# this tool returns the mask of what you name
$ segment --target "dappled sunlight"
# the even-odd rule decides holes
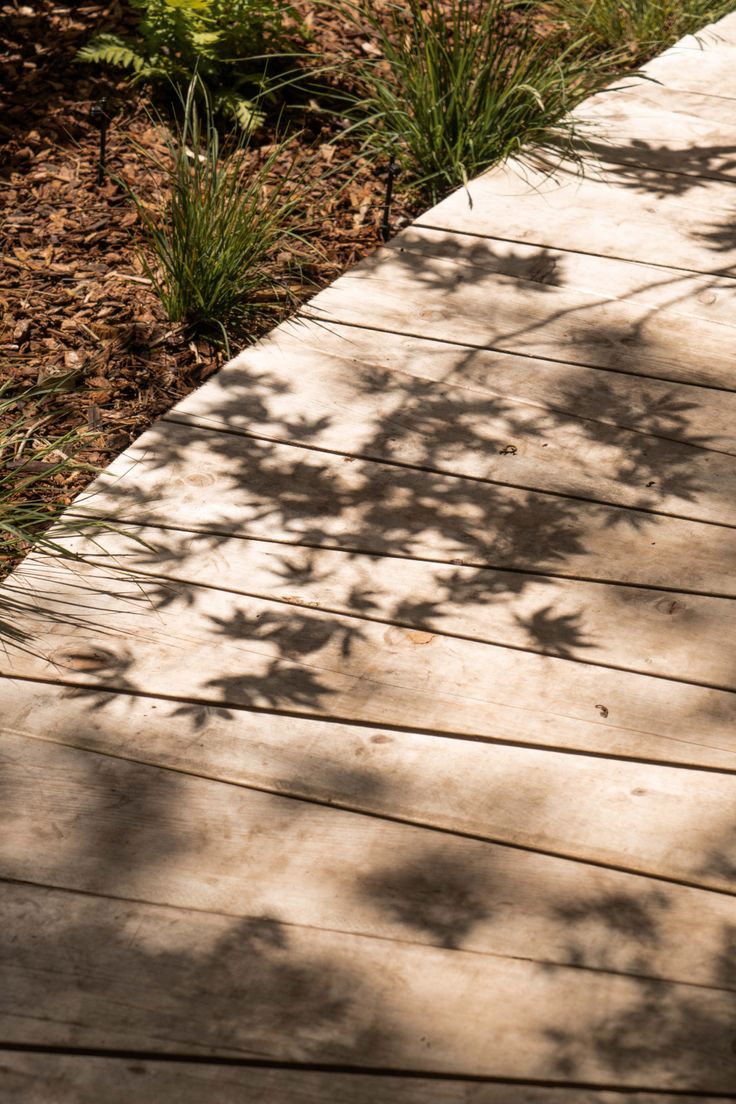
[[[443,201],[165,415],[96,479],[70,510],[105,527],[87,536],[59,536],[69,562],[33,551],[10,578],[14,630],[0,659],[3,927],[13,938],[1,971],[0,1043],[122,1055],[231,1060],[234,1073],[328,1078],[259,1094],[253,1100],[334,1100],[335,1078],[352,1077],[338,1104],[603,1104],[622,1091],[638,1104],[733,1092],[736,1009],[736,827],[733,611],[736,539],[732,333],[736,332],[736,242],[730,229],[736,138],[721,105],[703,105],[702,81],[679,93],[673,51],[651,67],[666,85],[631,85],[615,110],[600,96],[590,109],[599,126],[586,167],[504,164]]]
[[[44,939],[31,924],[14,939],[14,970],[30,970],[24,999],[42,1003],[52,1021],[71,999],[76,1007],[76,1038],[142,1048],[153,1039],[166,1049],[198,1051],[215,1044],[222,1054],[354,1063],[369,1049],[384,1064],[399,1060],[419,1070],[457,1069],[455,1054],[476,1074],[530,1075],[527,1051],[498,1044],[497,1034],[516,1024],[533,1043],[532,1070],[577,1079],[620,1077],[632,1085],[674,1048],[677,1060],[667,1063],[671,1082],[715,1090],[727,1084],[734,998],[728,963],[734,936],[729,899],[709,894],[696,943],[687,938],[696,893],[665,876],[652,880],[540,851],[458,837],[333,809],[314,797],[300,800],[183,773],[71,748],[118,748],[115,719],[95,720],[77,696],[78,722],[69,714],[55,742],[6,736],[4,788],[16,800],[0,854],[3,874],[22,882],[31,874],[58,888],[44,890]],[[335,798],[345,789],[372,811],[407,801],[401,776],[403,756],[418,797],[421,774],[410,737],[366,745],[385,756],[379,789],[371,767],[355,763],[354,735],[325,733],[313,742],[314,778]],[[286,793],[311,771],[294,760],[294,782],[277,765],[278,754],[303,756],[305,744],[241,712],[234,725],[256,725],[271,748],[270,785]],[[143,746],[178,725],[149,699],[132,705]],[[39,906],[38,888],[18,884],[3,894],[4,923],[13,923]],[[518,751],[510,772],[496,780],[499,799],[507,804],[542,753]],[[538,801],[516,808],[564,828],[554,809],[555,792],[540,760]],[[201,745],[189,744],[185,755],[202,771],[201,749],[217,754],[219,721],[214,717]],[[39,823],[48,824],[43,859],[13,846]],[[453,770],[472,796],[474,773],[461,763],[464,749],[477,756],[474,746],[459,744]],[[701,810],[691,804],[692,825],[680,802],[671,803],[682,832],[697,831]],[[42,807],[26,798],[55,777],[63,782]],[[264,760],[248,739],[230,770]],[[484,782],[476,779],[477,798],[493,809],[492,764]],[[655,820],[637,828],[642,855],[660,827]],[[96,958],[80,990],[78,971],[92,947]],[[657,769],[621,764],[618,770],[654,774]],[[594,861],[601,854],[590,839],[587,846]],[[9,1023],[15,1007],[11,1001],[2,1014]],[[561,773],[559,799],[569,800]]]

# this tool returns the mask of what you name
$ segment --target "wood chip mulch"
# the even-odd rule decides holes
[[[0,100],[0,379],[22,388],[62,373],[74,372],[74,387],[66,392],[54,433],[83,428],[90,431],[79,459],[103,468],[156,418],[209,376],[221,364],[222,354],[202,341],[191,341],[181,327],[170,323],[146,282],[136,252],[138,216],[117,176],[143,195],[163,199],[164,178],[151,169],[150,153],[160,164],[165,155],[165,129],[152,119],[146,88],[131,88],[114,70],[75,63],[78,48],[101,30],[125,31],[131,14],[122,3],[61,3],[49,0],[23,2],[0,3],[0,66],[5,78]],[[303,298],[377,247],[384,181],[381,169],[362,160],[349,140],[333,142],[340,132],[338,120],[317,111],[305,114],[300,135],[293,140],[295,156],[305,147],[335,173],[329,184],[316,181],[307,223],[319,241],[320,255],[310,263]],[[365,47],[323,4],[302,5],[314,38],[313,46],[335,60]],[[107,176],[100,186],[97,176],[99,136],[89,111],[104,98],[112,118],[108,135]],[[89,472],[77,471],[63,481],[40,485],[40,496],[63,506],[90,480]],[[413,213],[400,196],[396,209],[397,225]],[[265,146],[274,138],[265,132],[258,140]]]

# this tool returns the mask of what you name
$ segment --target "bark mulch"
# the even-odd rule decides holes
[[[44,442],[73,429],[85,428],[90,434],[76,455],[86,463],[104,467],[158,416],[210,375],[221,364],[222,353],[168,321],[146,282],[136,255],[137,214],[117,176],[146,197],[161,201],[165,179],[150,164],[165,157],[165,128],[152,120],[147,89],[133,88],[113,70],[77,64],[73,59],[79,47],[100,30],[125,31],[131,15],[123,3],[0,2],[0,64],[5,80],[0,99],[0,312],[0,384],[9,380],[18,390],[65,373],[68,377],[58,416],[44,422]],[[320,254],[310,259],[297,298],[306,296],[377,247],[384,186],[382,168],[363,161],[349,139],[340,140],[340,123],[314,106],[304,112],[299,135],[292,140],[295,155],[307,149],[334,172],[329,185],[316,180],[306,217],[307,229],[319,240]],[[313,35],[312,47],[334,60],[367,47],[323,4],[303,4],[303,11]],[[34,493],[53,506],[66,506],[91,478],[88,471],[79,469],[35,486]],[[104,98],[111,121],[107,142],[108,175],[101,186],[96,179],[99,137],[89,111]],[[399,196],[396,225],[414,213]],[[266,147],[274,136],[265,131],[258,139]],[[264,330],[276,321],[273,313],[264,317]],[[14,462],[0,455],[0,465]],[[16,408],[5,420],[19,416]]]

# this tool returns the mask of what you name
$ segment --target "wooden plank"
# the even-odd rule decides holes
[[[96,1104],[131,1104],[198,1104],[215,1099],[220,1104],[344,1104],[683,1104],[681,1095],[627,1093],[624,1100],[620,1093],[571,1087],[544,1088],[520,1084],[495,1084],[412,1077],[377,1076],[358,1073],[329,1073],[303,1069],[262,1069],[212,1064],[58,1055],[38,1053],[27,1054],[0,1051],[0,1087],[8,1104]],[[698,1097],[702,1104],[715,1104],[724,1097]]]
[[[702,1092],[730,1092],[733,1085],[733,993],[513,960],[286,925],[276,917],[238,918],[7,884],[0,900],[3,930],[12,941],[12,956],[2,962],[1,1038],[45,1045],[99,1046],[279,1060],[321,1062],[514,1079],[559,1080]]]
[[[253,713],[245,710],[189,709],[179,702],[79,690],[72,695],[60,688],[0,679],[1,731],[7,735],[39,735],[62,744],[359,812],[668,879],[724,889],[733,888],[734,868],[729,863],[733,777],[626,761],[455,740],[415,733],[349,726],[319,720]],[[732,902],[710,897],[711,916],[726,921],[732,910]],[[516,852],[514,869],[527,869],[531,860]],[[720,765],[734,769],[734,756],[720,752]],[[682,945],[702,951],[704,942],[684,940]],[[525,904],[530,915],[549,906]],[[557,897],[575,888],[561,881]],[[701,956],[698,974],[710,968]]]
[[[730,692],[422,631],[193,585],[120,580],[114,592],[108,587],[89,592],[94,600],[85,625],[48,621],[56,602],[80,600],[79,590],[54,583],[53,595],[29,595],[29,603],[38,602],[38,616],[17,617],[17,626],[28,633],[32,647],[0,656],[0,674],[187,699],[202,704],[254,708],[341,720],[644,758],[668,758],[700,765],[710,753],[701,746],[734,749],[736,696]],[[79,581],[93,569],[75,566]]]
[[[736,913],[734,897],[470,839],[180,773],[21,736],[4,735],[1,742],[4,765],[4,808],[0,860],[0,878],[239,917],[273,916],[283,923],[523,960],[736,990],[723,959],[723,944]],[[713,822],[726,823],[734,792],[688,772],[705,807],[711,795],[720,800],[720,817],[709,809]],[[736,870],[729,878],[715,874],[703,879],[734,894]],[[713,839],[698,852],[702,869],[713,852]],[[695,913],[698,917],[698,941],[687,938]],[[659,830],[691,825],[682,818],[669,826],[663,816]],[[717,843],[726,847],[731,834],[721,828]],[[616,947],[607,947],[615,931]]]
[[[701,123],[725,124],[729,128],[733,126],[734,112],[732,99],[713,91],[693,93],[672,89],[653,81],[643,79],[632,73],[624,76],[610,89],[605,90],[588,99],[575,111],[583,121],[589,114],[589,109],[594,111],[607,105],[612,112],[624,108],[630,111],[638,105],[644,111],[651,110],[667,112],[677,116],[688,116]],[[689,125],[688,120],[683,120],[683,126]]]
[[[115,461],[76,503],[75,510],[125,520],[369,552],[537,572],[718,595],[736,595],[732,566],[736,552],[736,534],[732,529],[527,490],[248,438],[195,426],[159,422]]]
[[[666,87],[689,92],[708,94],[712,92],[722,96],[736,98],[736,91],[733,85],[733,74],[736,63],[736,48],[725,42],[716,45],[712,39],[706,43],[704,39],[698,40],[693,36],[688,36],[642,66],[642,72]]]
[[[433,283],[433,265],[437,259],[444,259],[467,269],[467,279],[472,285],[479,276],[477,269],[519,279],[523,288],[533,284],[543,297],[556,288],[593,293],[597,303],[616,309],[608,300],[621,300],[636,307],[645,307],[655,320],[668,319],[674,314],[681,324],[683,316],[706,322],[736,325],[736,284],[732,278],[677,271],[654,264],[646,264],[550,247],[544,248],[464,233],[455,235],[419,226],[409,226],[378,251],[363,260],[357,270],[370,273],[383,270],[387,256],[399,264],[404,253],[421,256],[423,264],[416,266],[419,282]],[[623,357],[617,369],[636,374],[639,352],[628,347],[621,351],[634,362],[629,367]],[[454,282],[459,284],[462,278],[458,275]]]
[[[474,180],[467,190],[458,190],[416,221],[418,225],[454,232],[464,232],[652,264],[705,273],[736,274],[736,242],[733,235],[733,186],[729,183],[660,172],[655,174],[643,167],[638,174],[614,164],[604,164],[600,172],[581,177],[577,170],[560,167],[555,176],[509,159],[506,164]],[[681,195],[684,181],[688,184],[686,195]]]
[[[733,600],[626,587],[407,560],[233,538],[213,539],[144,526],[105,535],[104,540],[63,539],[68,550],[99,565],[82,578],[93,597],[96,591],[118,593],[121,568],[143,578],[154,577],[221,588],[274,601],[373,620],[425,632],[455,635],[493,644],[693,682],[736,689],[736,670],[722,642],[736,635],[736,607]],[[69,586],[69,566],[35,556],[17,568],[15,585],[30,592]]]
[[[365,322],[365,303],[370,300],[372,325],[395,332],[410,333],[531,356],[554,358],[593,367],[625,370],[635,375],[734,391],[733,359],[729,347],[733,326],[706,321],[665,308],[653,309],[647,302],[607,298],[604,294],[567,287],[562,274],[559,283],[543,283],[495,272],[483,266],[456,262],[451,255],[454,250],[460,253],[470,245],[466,238],[449,241],[436,233],[430,249],[411,249],[412,231],[404,248],[400,239],[374,259],[350,271],[318,294],[304,309],[308,316],[328,323],[333,321],[360,325]],[[735,318],[733,292],[730,297],[732,322]],[[526,208],[526,199],[518,204],[520,212]]]
[[[281,441],[470,476],[719,523],[736,523],[736,458],[719,450],[735,450],[736,394],[729,395],[719,414],[734,413],[728,438],[715,434],[707,416],[723,397],[708,391],[646,384],[637,395],[631,381],[578,379],[563,368],[550,374],[559,381],[558,398],[568,408],[553,410],[510,398],[484,383],[497,364],[484,354],[414,341],[403,347],[397,336],[345,327],[332,331],[310,322],[305,328],[283,331],[241,355],[206,386],[183,401],[165,419],[208,427],[230,429]],[[612,427],[584,415],[588,411],[647,425],[652,432],[642,433]],[[512,379],[519,376],[531,394],[538,360],[510,366]],[[423,369],[437,377],[445,368],[449,382],[421,376]],[[373,346],[372,360],[364,363],[363,348]]]
[[[707,25],[693,36],[699,43],[703,43],[708,47],[724,43],[732,45],[736,44],[736,20],[732,11],[715,22]]]
[[[715,121],[670,109],[656,108],[638,98],[631,100],[618,100],[618,93],[606,93],[584,104],[576,113],[583,124],[589,122],[592,126],[584,128],[581,149],[600,156],[603,160],[631,164],[651,169],[717,179],[736,180],[736,129],[733,124],[735,116],[733,101],[727,101],[731,109],[729,116],[719,103],[720,110],[713,113],[726,116],[723,120]],[[690,184],[683,183],[684,192]]]
[[[617,450],[656,467],[653,451],[664,449],[659,476],[687,461],[699,473],[706,462],[699,449],[708,449],[707,463],[725,480],[727,471],[710,451],[736,452],[736,393],[631,378],[627,375],[553,361],[455,345],[438,340],[300,319],[283,325],[243,353],[175,407],[171,417],[341,451],[376,453],[375,457],[449,469],[459,474],[492,476],[497,462],[500,477],[513,481],[510,464],[526,465],[516,481],[528,483],[532,470],[541,487],[563,490],[601,485],[585,482],[590,468],[598,481],[610,478],[609,494],[626,494],[625,480],[611,478]],[[480,264],[499,264],[529,258],[528,275],[543,274],[536,249],[473,237],[467,245]],[[599,258],[548,250],[548,273],[564,263],[566,280],[573,266],[577,285],[591,287],[600,275]],[[717,289],[702,310],[732,309]],[[548,463],[526,467],[535,440]],[[608,268],[608,294],[627,294],[628,283],[613,282]],[[672,294],[676,300],[689,279],[676,275]],[[632,431],[637,436],[610,435],[605,427]],[[433,240],[435,231],[417,231],[417,240]],[[517,453],[501,452],[510,441],[516,445]],[[633,266],[625,262],[621,267],[627,274]],[[576,460],[584,449],[585,464]],[[463,421],[459,435],[454,421]]]

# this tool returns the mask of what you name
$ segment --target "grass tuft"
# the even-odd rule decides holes
[[[384,157],[393,151],[414,181],[432,200],[528,146],[574,156],[576,129],[580,124],[568,114],[585,97],[603,88],[617,70],[611,56],[592,60],[585,56],[585,43],[540,37],[528,17],[514,18],[505,0],[411,0],[407,3],[393,3],[380,13],[364,0],[343,0],[338,7],[354,25],[371,28],[372,51],[358,67],[359,91],[351,97],[352,113],[367,145]]]
[[[656,54],[685,35],[696,32],[710,22],[714,22],[736,9],[736,0],[551,0],[546,9],[573,35],[588,35],[592,50],[623,49],[629,62],[638,63]]]
[[[193,332],[228,345],[231,337],[244,342],[257,333],[268,313],[263,303],[285,298],[285,283],[277,259],[281,252],[291,257],[306,249],[306,243],[295,227],[304,197],[304,180],[293,167],[283,172],[282,162],[289,163],[281,145],[275,143],[264,156],[248,158],[248,138],[242,132],[224,149],[205,94],[203,109],[196,103],[194,82],[190,86],[183,113],[169,141],[169,177],[170,198],[164,210],[153,213],[134,196],[141,217],[148,250],[143,256],[144,268],[171,321],[187,323]]]

